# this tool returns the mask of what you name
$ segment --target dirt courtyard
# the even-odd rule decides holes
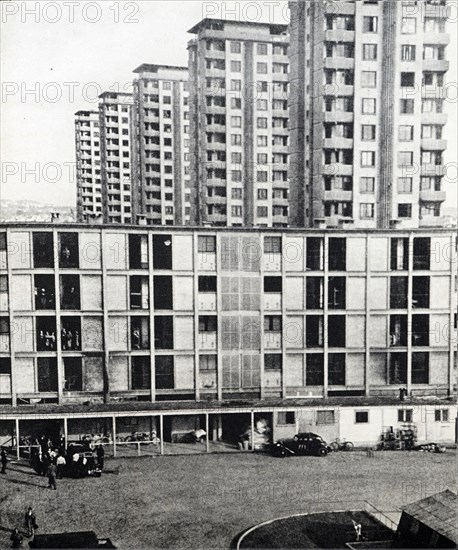
[[[241,531],[257,523],[285,515],[329,509],[342,510],[364,499],[386,513],[397,510],[400,506],[448,488],[456,492],[456,451],[449,450],[443,455],[417,452],[377,452],[371,459],[363,452],[333,453],[326,457],[295,457],[279,459],[262,454],[243,453],[110,459],[106,460],[106,470],[101,478],[69,479],[58,480],[58,491],[47,490],[47,480],[35,474],[26,463],[9,463],[8,474],[0,477],[0,548],[10,548],[10,532],[15,527],[23,528],[23,516],[28,505],[34,506],[40,533],[54,533],[67,531],[94,530],[99,537],[109,537],[119,549],[144,548],[228,548],[233,538]]]

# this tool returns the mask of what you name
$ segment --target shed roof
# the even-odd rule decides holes
[[[448,489],[444,491],[410,504],[402,508],[403,512],[455,543],[457,543],[457,511],[456,507],[457,501],[457,495]]]

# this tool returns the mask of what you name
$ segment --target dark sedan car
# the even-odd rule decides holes
[[[284,457],[292,455],[305,455],[326,456],[331,450],[330,446],[318,435],[310,432],[306,433],[300,433],[296,435],[291,439],[282,439],[272,445],[272,455],[280,457]]]

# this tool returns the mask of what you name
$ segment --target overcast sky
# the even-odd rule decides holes
[[[187,41],[193,37],[186,31],[205,16],[221,18],[288,23],[287,1],[238,2],[150,1],[136,2],[1,2],[2,17],[1,48],[2,101],[1,106],[1,146],[2,166],[1,199],[27,199],[63,205],[74,205],[76,201],[76,184],[73,180],[75,159],[73,114],[80,109],[97,109],[97,95],[106,90],[131,91],[132,70],[142,63],[187,65]],[[456,86],[448,88],[455,101],[446,103],[449,120],[445,136],[450,142],[445,162],[456,162]],[[456,83],[456,25],[449,30],[452,42],[447,49],[447,57],[452,64],[446,81]],[[447,198],[446,206],[457,206],[456,181],[446,184]]]

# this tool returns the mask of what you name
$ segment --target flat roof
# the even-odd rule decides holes
[[[98,97],[102,99],[105,98],[125,97],[133,97],[133,93],[124,92],[120,92],[106,91],[101,94]]]
[[[282,32],[287,31],[289,25],[283,24],[277,24],[266,22],[258,22],[240,21],[224,19],[210,18],[205,18],[188,30],[188,33],[196,34],[201,28],[205,27],[208,22],[213,22],[226,24],[230,24],[239,26],[262,27],[266,27],[273,28],[277,30]]]
[[[184,66],[165,65],[144,63],[133,70],[134,73],[149,72],[156,72],[160,69],[173,70],[184,71],[188,71],[188,68]]]
[[[458,540],[457,533],[457,495],[448,489],[444,491],[402,507],[403,513],[405,513],[418,521],[456,544]]]
[[[360,407],[383,406],[407,407],[417,405],[451,406],[456,404],[456,400],[451,398],[439,398],[434,396],[422,398],[412,398],[401,401],[397,397],[331,397],[325,398],[313,397],[269,398],[252,400],[246,399],[235,400],[187,401],[123,401],[107,403],[24,405],[14,407],[6,405],[0,405],[0,420],[20,416],[35,417],[69,415],[96,416],[102,414],[133,414],[139,416],[153,412],[174,414],[173,413],[201,414],[205,412],[248,412],[252,410],[272,410],[276,409],[291,410],[307,407],[314,408]]]
[[[432,227],[410,228],[367,228],[331,227],[321,228],[287,227],[240,227],[175,225],[171,226],[157,225],[142,225],[121,223],[115,224],[87,223],[62,221],[58,220],[53,222],[33,221],[0,221],[0,228],[14,228],[23,229],[28,228],[32,229],[45,228],[51,229],[55,228],[81,230],[92,230],[135,231],[162,232],[166,233],[183,232],[224,233],[257,233],[261,234],[270,233],[276,234],[322,233],[363,234],[385,234],[394,235],[398,233],[418,233],[422,234],[441,233],[457,233],[456,227]]]
[[[98,111],[92,110],[80,110],[76,112],[75,111],[74,116],[88,116],[92,114],[96,114],[98,117]]]

